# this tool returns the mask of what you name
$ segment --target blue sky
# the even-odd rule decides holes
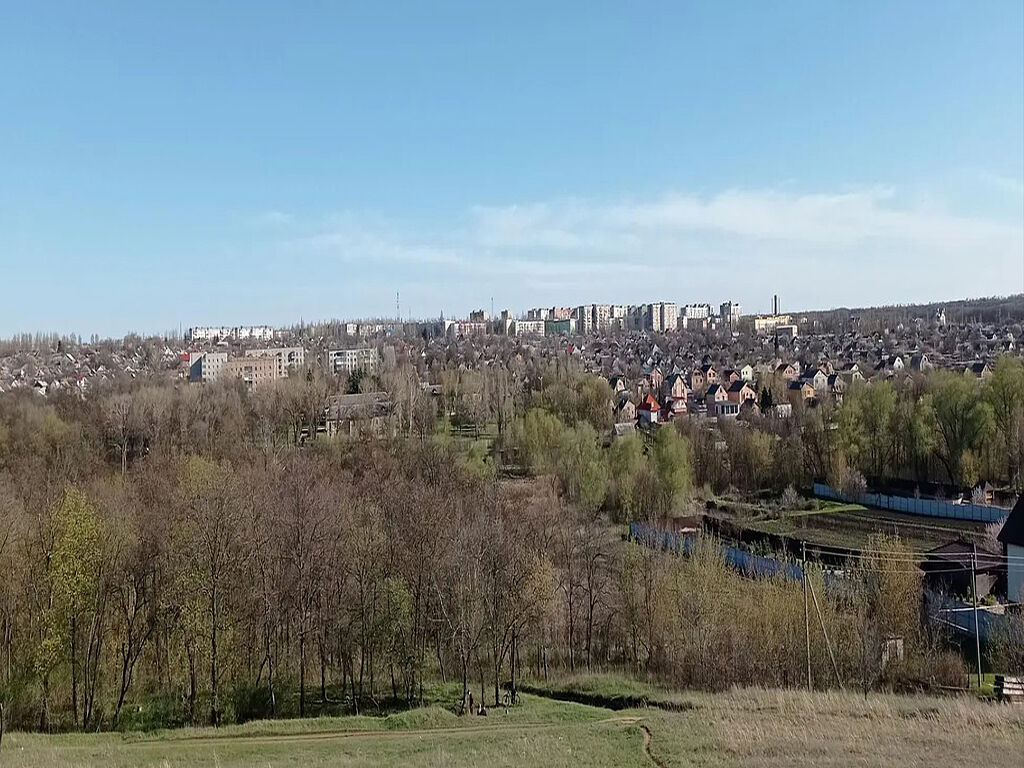
[[[300,319],[391,315],[400,290],[403,316],[459,315],[476,306],[520,309],[552,303],[740,300],[749,310],[766,309],[774,292],[792,309],[1003,294],[1024,290],[1024,4],[1016,0],[897,2],[386,2],[18,3],[0,2],[0,335],[39,329],[115,335],[198,324],[289,323]]]

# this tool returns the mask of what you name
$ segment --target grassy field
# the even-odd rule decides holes
[[[574,692],[600,697],[644,696],[652,706],[640,709],[611,709],[528,694],[510,711],[494,710],[486,717],[458,717],[436,706],[381,718],[353,717],[254,722],[218,729],[185,729],[153,733],[45,735],[14,733],[4,738],[0,765],[26,767],[174,768],[181,766],[458,766],[662,766],[886,766],[945,768],[971,763],[1011,764],[1024,753],[1024,706],[997,705],[970,698],[942,698],[783,691],[740,690],[718,695],[682,692],[614,676],[589,676],[537,688],[555,695]]]
[[[822,546],[857,550],[868,546],[871,536],[878,533],[897,534],[910,546],[918,550],[928,550],[951,540],[978,535],[984,527],[979,524],[968,522],[902,514],[867,508],[858,505],[824,502],[819,509],[792,512],[781,518],[760,516],[735,521],[740,525],[753,531],[780,535]]]

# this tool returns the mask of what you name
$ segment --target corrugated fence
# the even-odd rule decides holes
[[[967,502],[956,504],[950,501],[872,493],[853,495],[844,494],[824,483],[814,483],[813,488],[814,495],[821,498],[864,505],[890,511],[922,516],[987,523],[1001,522],[1009,515],[1009,510],[1001,507],[982,505]]]

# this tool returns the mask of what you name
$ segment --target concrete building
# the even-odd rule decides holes
[[[575,320],[571,318],[553,319],[545,321],[545,335],[549,336],[566,335],[573,335],[576,331]]]
[[[271,340],[274,336],[274,329],[269,326],[262,325],[258,326],[238,326],[234,327],[222,326],[205,326],[193,327],[188,330],[187,336],[190,341],[245,340]]]
[[[710,304],[705,303],[703,304],[687,304],[680,310],[678,326],[682,329],[687,329],[702,328],[706,326],[711,316],[711,308]]]
[[[194,352],[189,354],[189,381],[214,381],[220,376],[224,366],[228,360],[228,354],[224,352]]]
[[[593,313],[592,309],[593,305],[583,305],[574,309],[573,314],[578,332],[585,334],[593,332],[595,328]]]
[[[445,321],[445,332],[448,337],[452,338],[467,337],[477,335],[483,335],[487,333],[489,327],[489,323],[480,321]]]
[[[773,331],[779,325],[791,324],[791,316],[787,314],[780,314],[778,315],[759,315],[754,318],[754,328],[756,333],[765,333]]]
[[[511,334],[517,336],[543,336],[545,333],[545,321],[541,320],[531,320],[517,319],[512,321],[511,330]]]
[[[794,324],[780,324],[776,326],[776,330],[780,339],[786,339],[791,340],[797,338],[798,334],[798,327]]]
[[[672,302],[657,302],[645,305],[641,308],[642,328],[655,332],[663,332],[676,329],[678,322],[678,312],[677,305]]]
[[[271,355],[257,356],[246,355],[245,357],[229,360],[224,363],[220,374],[222,378],[239,378],[250,388],[259,386],[282,378],[282,371],[279,357]]]
[[[299,371],[304,365],[304,356],[305,352],[303,347],[289,347],[281,348],[250,349],[245,351],[245,357],[256,358],[268,357],[273,358],[277,361],[277,378],[286,378],[290,371]]]
[[[742,313],[740,304],[732,301],[725,301],[720,306],[720,317],[723,324],[731,328],[735,328],[739,323]]]
[[[344,372],[350,374],[358,370],[370,373],[375,373],[379,370],[381,362],[380,354],[376,348],[357,348],[349,349],[332,350],[328,352],[328,368],[335,373]]]
[[[489,314],[486,310],[478,309],[470,312],[469,317],[470,322],[481,322],[485,323],[489,321]]]
[[[273,328],[264,325],[262,326],[241,326],[236,329],[236,338],[239,340],[253,340],[268,341],[274,338],[275,332]]]

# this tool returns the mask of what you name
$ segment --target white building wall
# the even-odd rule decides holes
[[[1010,602],[1024,602],[1024,547],[1012,544],[1007,544],[1007,597]]]

